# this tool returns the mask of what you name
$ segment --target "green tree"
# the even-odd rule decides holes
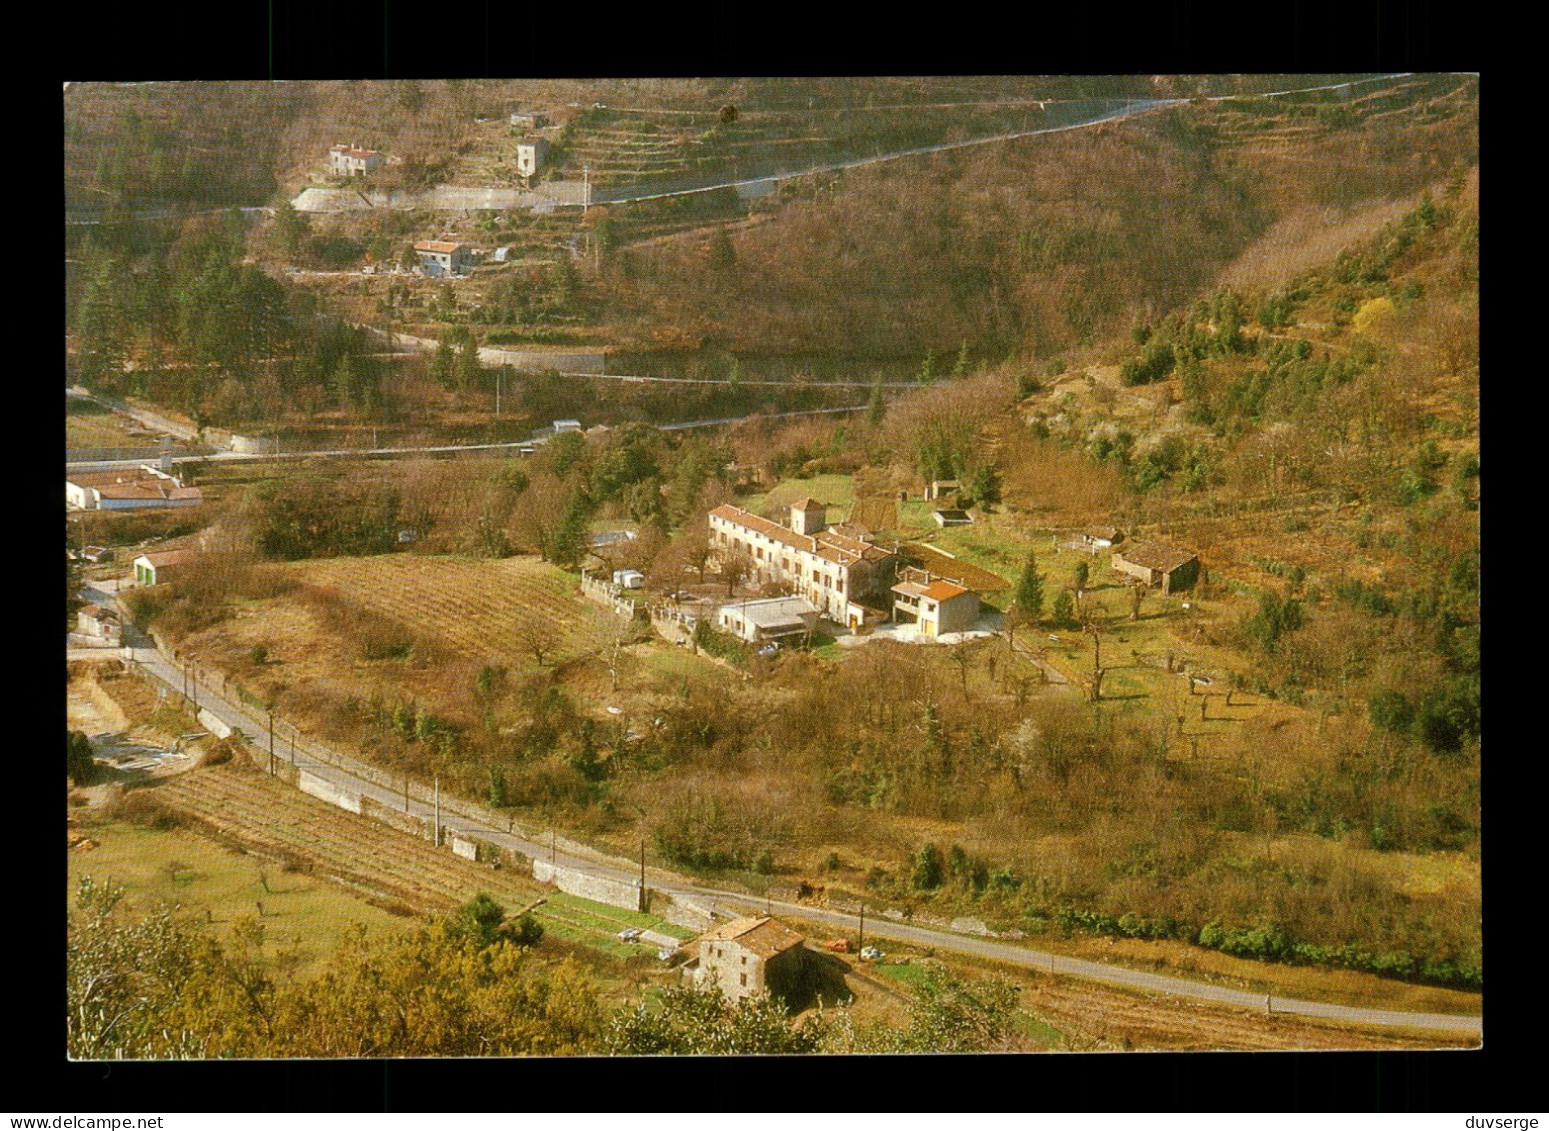
[[[963,339],[953,367],[951,375],[954,380],[966,376],[969,368],[969,355],[967,339]]]
[[[907,1028],[892,1039],[893,1051],[946,1053],[993,1051],[1009,1047],[1013,1040],[1019,990],[1013,982],[1000,978],[967,981],[935,966],[927,966],[924,978],[917,988]]]
[[[1002,495],[1002,478],[998,467],[992,463],[985,463],[978,466],[971,475],[968,486],[969,492],[977,504],[983,509],[988,509],[989,505],[1000,502]]]
[[[867,417],[868,423],[873,427],[879,427],[883,422],[886,410],[885,403],[883,397],[882,381],[879,376],[872,388],[868,404]]]
[[[479,361],[477,341],[472,331],[464,327],[456,362],[455,379],[459,390],[466,393],[476,390],[481,382],[483,371]]]
[[[129,342],[128,323],[123,302],[124,288],[119,266],[112,259],[104,259],[78,302],[73,328],[76,374],[80,383],[90,388],[115,389],[122,375]]]
[[[699,987],[671,987],[663,991],[654,1003],[643,1004],[616,1016],[604,1039],[609,1052],[619,1055],[693,1054],[710,1055],[797,1054],[820,1051],[824,1026],[812,1019],[795,1029],[785,1008],[767,994],[758,994],[731,1004],[715,986]]]
[[[85,733],[71,730],[67,734],[67,775],[78,787],[92,784],[97,779],[97,769],[90,740]]]
[[[1415,717],[1415,711],[1412,703],[1400,692],[1390,689],[1384,689],[1369,695],[1367,703],[1370,721],[1376,726],[1400,733],[1407,732],[1413,724]]]
[[[447,930],[450,937],[466,939],[482,950],[494,944],[498,936],[499,929],[505,918],[505,909],[487,894],[480,892],[471,900],[459,907],[448,922]]]
[[[590,513],[590,506],[583,492],[578,488],[572,492],[570,501],[564,514],[550,539],[548,549],[548,560],[564,568],[575,568],[586,548]]]
[[[918,890],[933,890],[940,887],[943,877],[943,863],[940,851],[933,843],[926,843],[917,852],[911,861],[911,885]]]
[[[1087,587],[1087,583],[1089,579],[1089,564],[1085,561],[1080,561],[1076,565],[1073,571],[1073,579],[1074,587],[1079,590],[1083,590]]]
[[[509,804],[506,780],[504,774],[492,765],[488,771],[489,779],[488,802],[491,807],[497,809],[504,808]]]
[[[1076,625],[1073,598],[1071,592],[1066,589],[1062,589],[1056,594],[1052,608],[1052,619],[1055,626],[1067,629]]]
[[[741,374],[739,361],[734,357],[727,379],[727,390],[730,395],[735,396],[741,391]]]
[[[274,230],[280,249],[293,261],[300,257],[307,247],[311,234],[310,223],[307,216],[297,211],[289,201],[283,201],[276,208],[274,220]]]
[[[442,337],[436,348],[431,365],[431,377],[444,388],[451,388],[455,379],[456,358],[452,347],[447,337]]]
[[[1013,601],[1017,617],[1022,623],[1035,624],[1042,614],[1044,595],[1042,578],[1037,567],[1035,555],[1030,552],[1013,591]]]
[[[931,351],[927,349],[918,377],[918,383],[922,385],[929,385],[934,379],[934,357]]]

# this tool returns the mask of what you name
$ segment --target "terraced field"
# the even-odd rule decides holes
[[[598,612],[580,596],[574,578],[533,556],[491,560],[406,555],[314,560],[289,566],[304,582],[335,589],[345,601],[401,622],[459,656],[482,659],[493,656],[521,656],[520,630],[538,617],[554,628],[560,640],[559,657],[585,649],[587,632]]]
[[[681,939],[691,939],[695,932],[666,922],[658,916],[628,911],[567,894],[550,891],[513,869],[473,863],[373,820],[345,813],[263,774],[235,765],[202,768],[170,778],[154,788],[154,798],[229,844],[332,878],[371,902],[397,912],[446,913],[484,891],[512,913],[542,897],[546,901],[534,913],[553,937],[619,958],[655,956],[655,943],[619,941],[617,932],[632,926]]]
[[[484,891],[512,911],[544,894],[538,884],[514,871],[475,864],[368,818],[351,815],[302,793],[266,775],[235,764],[197,769],[171,778],[156,786],[151,796],[213,832],[257,852],[285,861],[302,862],[379,902],[402,905],[418,913],[445,912]]]

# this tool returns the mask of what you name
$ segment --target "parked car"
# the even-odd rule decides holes
[[[838,953],[849,954],[851,948],[851,944],[849,938],[840,938],[829,941],[826,945],[826,949]]]
[[[643,929],[636,927],[630,927],[619,932],[617,937],[622,941],[628,942],[633,941],[638,938],[643,934]]]
[[[874,946],[866,946],[860,952],[860,957],[865,960],[872,961],[879,960],[884,957],[884,953]]]

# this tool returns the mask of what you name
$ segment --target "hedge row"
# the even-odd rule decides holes
[[[1285,929],[1274,925],[1227,929],[1214,921],[1198,928],[1169,917],[1145,917],[1130,913],[1118,917],[1063,906],[1054,913],[1053,921],[1066,933],[1076,930],[1105,935],[1153,939],[1178,939],[1237,957],[1302,965],[1320,965],[1349,969],[1407,981],[1475,991],[1482,989],[1482,969],[1477,961],[1460,958],[1433,959],[1415,956],[1405,951],[1372,952],[1349,945],[1330,947],[1295,940]]]

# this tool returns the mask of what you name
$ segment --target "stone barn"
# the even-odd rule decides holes
[[[1114,552],[1111,560],[1113,568],[1135,578],[1150,587],[1160,586],[1164,595],[1193,585],[1198,576],[1199,564],[1197,554],[1162,542],[1149,542]]]
[[[804,937],[772,917],[733,920],[700,936],[697,978],[700,985],[714,985],[733,1003],[766,990],[774,997],[788,999],[801,985],[804,968]]]

